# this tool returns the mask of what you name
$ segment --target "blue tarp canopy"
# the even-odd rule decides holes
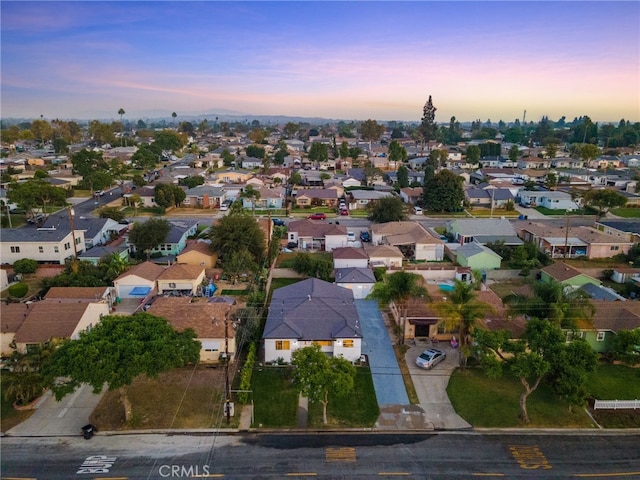
[[[146,295],[151,291],[151,287],[143,286],[139,286],[133,288],[130,293],[132,295]]]

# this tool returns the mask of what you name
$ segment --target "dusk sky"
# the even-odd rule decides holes
[[[438,122],[448,122],[452,115],[460,121],[512,121],[527,112],[526,120],[538,121],[544,114],[554,119],[587,115],[597,121],[640,120],[640,2],[545,2],[464,2],[460,1],[422,2],[161,2],[4,2],[0,2],[1,24],[1,117],[118,119],[117,110],[123,107],[126,120],[163,116],[226,113],[320,117],[338,119],[419,121],[428,95],[432,95]]]

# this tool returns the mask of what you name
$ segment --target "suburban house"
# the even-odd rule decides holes
[[[494,270],[500,268],[502,257],[489,248],[483,245],[473,242],[475,243],[468,243],[460,246],[454,251],[456,261],[459,265],[470,268],[473,270]]]
[[[433,236],[421,225],[415,222],[404,222],[392,222],[380,224],[374,224],[371,226],[372,240],[372,244],[379,245],[384,244],[398,247],[407,259],[415,260],[438,261],[442,261],[444,257],[444,242],[440,239]]]
[[[567,339],[582,338],[586,340],[595,352],[601,353],[612,352],[613,340],[617,332],[621,330],[634,330],[640,328],[640,302],[620,302],[602,301],[594,300],[595,313],[592,319],[592,327],[588,328],[582,328],[575,332],[567,332]]]
[[[77,339],[80,332],[98,324],[103,315],[109,315],[109,305],[105,303],[83,302],[63,302],[53,299],[33,303],[29,306],[23,321],[16,331],[13,340],[18,351],[24,353],[32,346],[45,344],[53,340],[70,339]]]
[[[496,218],[492,219],[457,219],[446,222],[446,229],[449,234],[453,236],[455,242],[462,244],[476,242],[484,245],[490,242],[503,241],[506,245],[517,246],[523,243],[516,233],[509,220]]]
[[[369,259],[366,253],[362,248],[346,247],[339,247],[332,250],[334,269],[357,268],[367,268]]]
[[[196,340],[201,342],[200,363],[217,363],[224,359],[226,349],[229,354],[229,361],[234,362],[236,351],[236,333],[235,326],[230,317],[232,305],[224,303],[209,303],[201,302],[193,303],[191,297],[158,297],[148,309],[147,313],[166,318],[176,331],[183,331],[189,327],[196,332]]]
[[[218,172],[214,175],[219,182],[228,183],[242,183],[246,181],[253,176],[253,173],[247,170],[241,170],[233,168],[230,168],[223,171]]]
[[[415,205],[420,202],[421,202],[423,194],[423,187],[407,187],[401,188],[399,194],[403,201],[403,202],[411,205]]]
[[[349,200],[348,201],[350,209],[366,209],[369,204],[381,199],[394,196],[391,192],[374,190],[351,190],[348,195]]]
[[[84,231],[85,246],[87,250],[97,246],[102,245],[117,237],[122,232],[126,230],[127,226],[119,223],[112,219],[108,218],[81,217],[74,219],[74,229]]]
[[[212,251],[210,245],[205,242],[193,241],[189,240],[185,248],[177,257],[177,263],[182,264],[201,266],[205,268],[212,268],[215,266],[217,259],[217,254]]]
[[[347,230],[345,226],[331,224],[304,219],[304,220],[290,222],[288,226],[288,241],[297,243],[299,248],[306,249],[331,251],[336,248],[347,246]]]
[[[151,250],[151,253],[158,252],[165,256],[171,255],[176,256],[182,252],[186,246],[188,237],[193,236],[197,233],[199,222],[195,221],[184,222],[180,221],[169,221],[170,229],[164,243],[160,244]]]
[[[11,355],[15,350],[11,345],[15,345],[14,340],[15,334],[24,321],[29,311],[31,304],[19,303],[10,303],[2,306],[2,328],[0,328],[0,356],[7,357]]]
[[[185,190],[186,198],[181,204],[186,207],[199,208],[219,208],[226,198],[226,192],[225,187],[217,185],[208,185],[204,184]]]
[[[375,245],[365,244],[364,249],[369,259],[369,266],[374,267],[378,267],[397,268],[402,267],[404,258],[403,254],[397,246],[385,245]]]
[[[158,294],[161,295],[166,292],[180,292],[192,295],[196,295],[200,286],[202,286],[205,279],[205,267],[200,265],[174,264],[169,267],[164,269],[156,279]]]
[[[78,258],[82,261],[86,261],[96,265],[104,258],[107,257],[116,256],[122,260],[128,260],[129,256],[129,249],[122,238],[120,242],[117,241],[109,245],[103,245],[94,247],[78,255]]]
[[[514,197],[509,189],[501,188],[471,188],[466,190],[465,191],[465,198],[472,207],[482,207],[491,208],[493,203],[493,207],[505,207],[508,202],[514,202]]]
[[[316,278],[310,278],[291,285],[276,289],[273,294],[263,334],[265,357],[264,362],[274,362],[280,360],[290,363],[292,352],[313,344],[319,344],[323,352],[331,356],[340,356],[354,363],[360,358],[362,337],[358,312],[355,305],[353,291]]]
[[[121,275],[114,280],[114,287],[116,291],[116,296],[121,299],[128,298],[137,298],[142,300],[149,295],[155,293],[156,289],[156,280],[165,269],[167,268],[148,261],[137,265],[131,268],[126,272]]]
[[[141,201],[139,206],[147,208],[156,207],[158,206],[155,201],[155,192],[154,187],[146,186],[137,189],[131,193],[126,193],[122,196],[129,201],[133,195],[138,195]]]
[[[115,300],[111,287],[102,286],[104,287],[51,287],[44,297],[44,300],[54,300],[60,303],[66,303],[73,302],[77,303],[84,302],[93,302],[95,303],[104,302],[111,306]]]
[[[636,243],[640,242],[640,223],[622,220],[601,220],[595,223],[596,229],[603,232],[617,236],[626,240],[631,241]]]
[[[546,282],[554,280],[565,286],[570,286],[578,288],[588,283],[591,283],[595,285],[601,285],[600,281],[583,273],[563,262],[557,262],[545,267],[540,270],[541,276],[541,281]]]
[[[283,209],[284,193],[284,188],[277,188],[271,189],[264,187],[260,187],[255,189],[259,193],[259,198],[255,199],[251,198],[242,198],[243,208],[248,209]]]
[[[549,255],[553,258],[574,258],[578,257],[597,258],[609,258],[622,253],[627,254],[634,243],[616,235],[585,226],[570,227],[568,230],[562,226],[558,227],[542,223],[528,221],[530,222],[517,222],[513,225],[518,231],[519,236],[525,241],[535,243],[541,251]]]
[[[337,268],[335,271],[335,284],[341,287],[346,288],[352,291],[354,299],[365,299],[371,292],[376,282],[375,276],[372,270],[368,268],[354,267],[350,268]]]
[[[1,229],[0,255],[3,263],[13,264],[18,259],[29,258],[42,263],[51,263],[64,264],[66,260],[85,251],[85,244],[84,231],[75,229],[72,231],[69,226],[37,228],[33,226],[26,226],[16,229]]]
[[[537,205],[552,210],[565,210],[570,211],[577,210],[581,207],[572,199],[571,194],[560,191],[545,191],[547,192],[542,192],[538,200]]]
[[[263,164],[263,160],[259,158],[248,156],[241,156],[238,158],[236,158],[236,164],[240,165],[242,169],[249,170],[258,169],[256,168],[261,168]]]
[[[628,282],[635,282],[640,284],[640,268],[626,267],[618,267],[613,269],[613,272],[611,276],[611,280],[617,283],[622,284]]]
[[[340,196],[338,191],[334,189],[314,188],[309,188],[311,189],[298,190],[295,199],[296,206],[300,207],[323,206],[331,208],[336,208],[338,205],[338,200]]]

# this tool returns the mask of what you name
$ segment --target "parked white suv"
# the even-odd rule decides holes
[[[423,214],[423,210],[419,207],[415,206],[417,207],[414,207],[414,213],[417,215],[421,215]]]

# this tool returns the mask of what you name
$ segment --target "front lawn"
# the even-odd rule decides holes
[[[556,397],[548,386],[542,385],[530,395],[527,404],[531,424],[525,425],[520,421],[519,397],[523,390],[523,386],[517,378],[506,375],[495,380],[486,376],[481,369],[468,368],[463,371],[456,370],[450,380],[447,391],[452,404],[457,413],[473,426],[480,428],[517,428],[526,426],[532,428],[592,428],[596,427],[582,408],[574,408],[569,413],[567,402]]]
[[[293,427],[297,424],[297,417],[298,395],[293,387],[291,379],[291,369],[287,367],[259,367],[254,372],[252,378],[252,385],[254,404],[254,427],[274,428]]]
[[[0,431],[4,433],[25,420],[36,410],[30,410],[18,411],[13,408],[14,396],[9,396],[8,399],[5,395],[5,383],[14,373],[3,370],[0,379]]]
[[[635,208],[624,207],[620,208],[617,208],[610,211],[614,215],[625,218],[640,218],[640,208]]]

